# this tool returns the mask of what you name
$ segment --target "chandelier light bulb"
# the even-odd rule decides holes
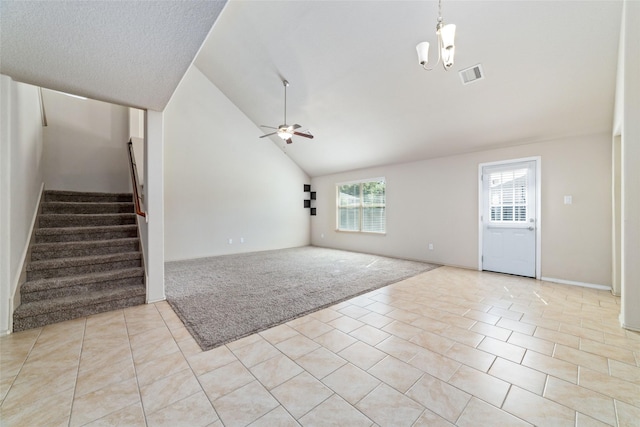
[[[442,49],[449,49],[454,47],[454,42],[456,26],[455,24],[447,24],[443,26],[439,30],[442,43]]]
[[[420,42],[416,47],[417,52],[418,56],[418,60],[420,65],[424,66],[428,63],[429,43],[430,42]]]

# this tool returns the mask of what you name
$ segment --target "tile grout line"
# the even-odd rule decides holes
[[[129,332],[129,320],[127,317],[125,309],[122,309],[123,316],[125,325],[125,330],[127,337],[127,341],[129,345],[129,349],[131,357],[137,389],[139,402],[141,407],[144,418],[145,424],[148,425],[147,414],[143,400],[138,377],[137,365],[134,358],[133,354],[133,350],[131,342],[131,336]]]
[[[23,369],[25,364],[29,358],[37,342],[43,331],[44,327],[40,327],[37,335],[33,341],[26,354],[23,360],[20,364],[20,367],[17,372],[13,377],[11,384],[8,388],[6,393],[0,404],[0,408],[3,407],[10,392]]]
[[[211,407],[216,415],[218,420],[222,423],[220,415],[211,401],[204,388],[198,376],[189,362],[188,358],[179,344],[176,340],[170,327],[161,310],[160,311],[154,302],[154,306],[158,312],[166,328],[170,333],[173,340],[195,379],[200,387],[199,391],[188,396],[182,398],[177,401],[172,403],[172,405],[176,403],[187,399],[193,396],[199,392],[202,392],[210,403]],[[143,409],[145,416],[145,420],[148,426],[147,415],[143,405]],[[161,410],[160,408],[156,413]],[[173,311],[173,308],[170,309]],[[196,343],[198,346],[200,345]],[[142,397],[141,400],[142,403]]]
[[[69,412],[69,416],[68,425],[71,426],[71,422],[73,414],[73,410],[75,403],[79,376],[80,368],[84,346],[84,342],[86,335],[87,321],[85,316],[84,320],[84,324],[81,343],[80,348],[80,353],[78,356],[78,364],[76,372],[76,378],[74,384],[74,388],[71,399],[71,404]]]
[[[303,367],[298,364],[296,360],[316,350],[314,349],[304,354],[295,359],[292,358],[260,335],[261,339],[263,340],[280,353],[280,355],[285,357],[301,368],[303,371],[286,380],[278,385],[275,386],[270,389],[259,380],[251,370],[251,368],[245,365],[245,363],[240,360],[233,350],[230,350],[247,371],[253,376],[254,380],[260,384],[278,404],[279,407],[281,407],[297,422],[299,418],[296,418],[277,397],[273,395],[272,390],[299,376],[306,372],[321,383],[328,388],[326,385],[312,375]],[[310,412],[336,393],[331,388],[332,393],[331,395],[310,409],[304,414],[300,418]],[[278,408],[276,407],[267,413],[262,415],[255,420],[253,420],[250,424],[255,422],[274,410]],[[260,362],[254,365],[253,367],[279,356],[276,355]],[[297,328],[291,327],[295,330],[302,336],[313,341],[313,340],[295,329]],[[247,344],[247,345],[240,347],[236,350],[246,347],[252,344]],[[287,324],[288,322],[282,323]]]

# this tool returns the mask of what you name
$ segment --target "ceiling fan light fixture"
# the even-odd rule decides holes
[[[293,131],[291,131],[287,128],[282,129],[278,130],[278,135],[282,140],[286,140],[291,138],[293,135]]]

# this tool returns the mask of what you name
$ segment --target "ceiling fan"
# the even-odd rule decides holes
[[[277,127],[262,125],[260,126],[269,129],[273,129],[276,131],[260,136],[260,138],[269,137],[267,136],[277,135],[288,144],[290,144],[293,142],[291,138],[295,135],[311,139],[313,139],[313,135],[311,135],[308,131],[304,132],[299,132],[296,130],[302,127],[298,124],[288,125],[286,123],[286,89],[289,85],[289,82],[287,80],[283,80],[285,100],[284,103],[284,120],[283,124]]]

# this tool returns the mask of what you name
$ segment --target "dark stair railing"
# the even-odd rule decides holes
[[[141,203],[141,196],[138,188],[138,184],[139,180],[138,178],[137,167],[133,150],[133,144],[131,138],[127,144],[128,145],[129,161],[132,181],[133,193],[136,214],[143,217],[146,217],[146,213],[142,210]]]

